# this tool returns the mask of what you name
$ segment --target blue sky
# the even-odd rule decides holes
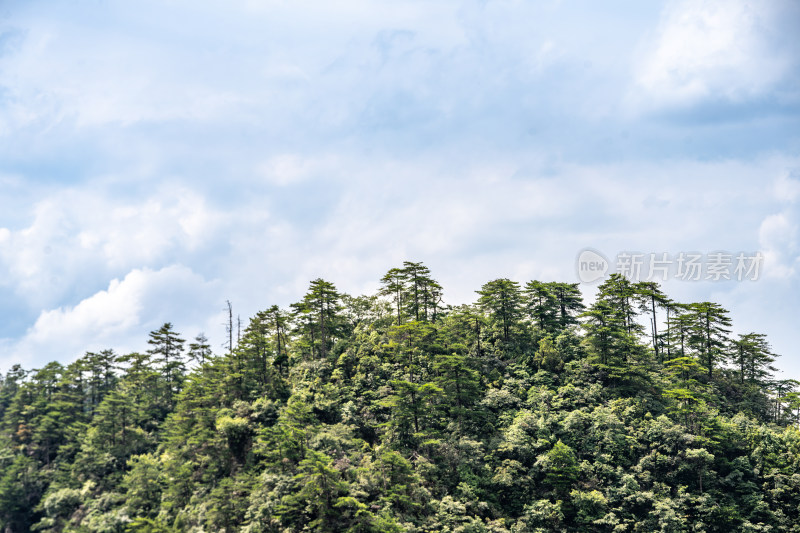
[[[384,272],[407,259],[425,262],[444,286],[448,303],[469,302],[482,284],[495,277],[576,281],[575,258],[587,246],[613,257],[617,252],[760,251],[765,258],[759,280],[742,282],[668,281],[664,290],[679,301],[716,301],[730,309],[736,333],[765,332],[781,356],[782,377],[800,377],[796,314],[800,313],[800,47],[800,4],[791,1],[543,2],[494,1],[324,2],[254,1],[198,2],[12,1],[0,5],[0,371],[18,362],[29,368],[53,359],[68,362],[86,351],[112,347],[122,352],[144,348],[148,332],[169,320],[188,338],[203,330],[217,347],[223,342],[225,299],[243,319],[272,304],[286,305],[300,298],[311,279],[322,276],[352,294],[375,291]]]

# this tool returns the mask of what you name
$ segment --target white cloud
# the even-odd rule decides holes
[[[792,177],[796,171],[791,170],[785,170],[774,180],[772,189],[773,197],[782,208],[780,212],[767,215],[760,224],[759,231],[759,243],[764,255],[764,276],[780,279],[785,279],[793,277],[800,267],[800,214],[795,204],[796,200],[800,197],[800,181]],[[789,166],[793,170],[797,166]]]
[[[184,332],[189,336],[209,326],[207,309],[213,309],[210,304],[214,296],[216,282],[210,282],[183,266],[172,266],[155,271],[148,269],[133,269],[122,280],[113,279],[106,290],[100,291],[74,305],[42,311],[34,324],[21,339],[15,342],[6,341],[8,355],[3,364],[22,363],[26,368],[52,360],[72,360],[87,351],[111,348],[122,352],[146,348],[146,334],[168,321],[175,322],[178,329],[192,327],[193,331]]]
[[[85,188],[73,188],[50,193],[46,198],[39,200],[33,209],[33,220],[29,226],[18,230],[5,229],[0,236],[0,271],[7,272],[0,284],[10,286],[34,306],[48,307],[60,304],[62,296],[75,288],[76,283],[84,290],[98,278],[103,279],[122,274],[133,268],[146,266],[158,268],[171,261],[175,254],[191,254],[216,245],[229,228],[232,217],[209,206],[203,197],[190,190],[179,187],[161,186],[152,195],[139,201],[116,198],[110,194]]]
[[[745,0],[681,0],[670,3],[664,12],[653,42],[640,61],[635,79],[644,99],[657,106],[687,106],[706,100],[739,103],[760,97],[778,84],[797,67],[797,47],[778,38],[786,35],[786,18],[796,16],[798,10],[789,2],[749,2]]]
[[[796,178],[798,172],[786,171],[779,176],[774,185],[774,194],[777,200],[783,203],[793,203],[800,199],[800,179]]]
[[[330,170],[339,166],[336,156],[331,155],[312,157],[304,157],[300,154],[292,153],[284,153],[272,157],[257,166],[255,170],[255,174],[265,179],[268,183],[280,186],[295,184],[324,176],[330,179]]]
[[[330,174],[350,176],[339,195],[329,196],[330,210],[318,224],[304,224],[302,218],[287,219],[287,233],[266,241],[265,255],[247,254],[247,263],[265,264],[278,279],[295,281],[283,284],[281,295],[290,300],[300,297],[310,279],[322,275],[348,291],[370,290],[386,269],[408,259],[425,261],[445,285],[448,302],[471,301],[475,289],[492,277],[508,276],[574,279],[574,257],[582,247],[594,246],[612,255],[625,250],[676,253],[680,251],[726,249],[734,252],[758,249],[758,227],[773,201],[760,180],[765,175],[777,175],[795,161],[777,158],[750,163],[735,161],[648,163],[620,163],[605,165],[564,164],[542,176],[544,163],[536,154],[511,164],[506,160],[487,161],[465,155],[460,162],[455,157],[419,158],[404,161],[340,156]],[[626,181],[627,176],[646,177],[649,184]],[[237,245],[237,250],[255,249],[255,244]],[[718,176],[725,176],[727,186],[720,188]],[[286,264],[294,265],[294,271],[284,269]]]
[[[347,293],[374,292],[384,271],[406,260],[423,260],[445,287],[445,298],[450,303],[473,302],[476,289],[492,278],[575,280],[574,261],[579,250],[590,245],[611,256],[623,250],[676,253],[683,250],[755,250],[760,240],[782,252],[793,237],[787,231],[791,220],[773,219],[759,227],[776,200],[760,180],[797,166],[797,160],[777,157],[750,162],[730,161],[629,162],[604,165],[551,164],[535,153],[513,160],[468,153],[459,158],[444,154],[405,159],[342,153],[334,156],[293,154],[289,159],[302,176],[281,186],[252,187],[230,204],[213,203],[201,192],[166,186],[139,200],[116,198],[89,185],[51,194],[38,207],[34,221],[26,229],[13,231],[0,247],[0,255],[16,277],[5,278],[12,286],[30,282],[24,301],[35,302],[36,288],[55,276],[63,279],[53,287],[75,291],[62,302],[40,305],[30,331],[6,353],[63,359],[88,349],[112,347],[122,350],[140,346],[159,321],[187,321],[180,329],[188,337],[202,329],[219,345],[224,323],[219,313],[228,298],[243,320],[271,304],[286,305],[301,298],[311,279],[322,276]],[[680,287],[688,301],[709,299],[707,285]],[[627,176],[646,176],[653,186],[625,180]],[[319,188],[327,185],[331,176],[335,186],[318,199]],[[100,288],[88,286],[86,280],[105,280]],[[718,176],[725,176],[726,186],[721,188]]]
[[[777,278],[788,278],[794,276],[797,268],[800,264],[800,257],[798,247],[798,241],[799,227],[796,214],[787,211],[767,216],[760,225],[759,232],[759,242],[764,255],[763,271],[765,276]]]
[[[573,279],[575,253],[588,245],[612,255],[623,250],[675,252],[686,249],[756,250],[760,235],[789,269],[788,242],[798,190],[792,173],[765,191],[764,181],[798,165],[787,146],[796,145],[795,115],[750,123],[715,125],[695,132],[640,115],[620,120],[620,97],[630,82],[630,56],[643,32],[659,23],[658,4],[638,3],[621,14],[609,8],[560,2],[247,2],[171,2],[103,3],[79,2],[15,3],[1,22],[0,82],[0,229],[0,292],[0,313],[16,319],[0,321],[0,335],[20,335],[39,318],[28,342],[43,354],[57,354],[59,340],[44,333],[91,320],[106,305],[141,305],[137,317],[156,316],[166,304],[189,305],[205,316],[209,337],[223,329],[217,313],[228,298],[244,319],[265,305],[290,303],[301,297],[310,279],[323,275],[348,292],[372,291],[385,270],[407,259],[425,261],[444,285],[448,302],[472,301],[475,289],[493,277]],[[706,104],[780,100],[793,92],[788,80],[797,69],[798,42],[786,29],[795,19],[786,1],[746,4],[735,2],[670,3],[637,74],[637,95],[648,109],[706,112]],[[199,304],[188,291],[163,298],[144,286],[169,267],[190,269],[209,296]],[[128,325],[111,312],[108,330],[147,332],[143,322]],[[681,289],[706,300],[708,288],[699,284]],[[93,338],[91,330],[79,328],[70,342]]]
[[[260,10],[226,3],[223,7],[184,2],[145,2],[132,6],[91,5],[92,17],[79,8],[65,12],[56,7],[43,12],[19,11],[9,25],[18,37],[10,53],[0,55],[0,84],[4,89],[3,112],[0,116],[0,135],[31,127],[48,129],[64,123],[83,129],[170,121],[289,124],[316,107],[307,101],[333,98],[349,100],[362,83],[357,64],[369,57],[373,37],[385,28],[413,28],[416,47],[452,46],[464,41],[454,5],[421,3],[405,5],[356,2],[302,6],[293,3],[262,5]],[[343,79],[335,78],[344,58],[348,71]],[[328,87],[320,92],[320,78],[328,78]]]

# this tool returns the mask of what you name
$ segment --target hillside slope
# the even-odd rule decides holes
[[[231,349],[215,356],[202,334],[188,343],[168,324],[150,334],[148,352],[119,355],[110,350],[87,354],[68,366],[54,363],[30,372],[15,366],[0,382],[0,531],[354,531],[530,532],[535,531],[800,531],[800,442],[797,383],[772,377],[774,356],[765,337],[754,333],[731,338],[729,312],[710,302],[683,304],[671,301],[654,283],[632,283],[615,274],[602,285],[596,302],[586,309],[576,284],[492,280],[479,289],[475,305],[444,306],[441,288],[423,264],[407,262],[385,274],[380,294],[356,297],[340,294],[332,283],[315,279],[302,299],[287,310],[272,306],[256,314],[242,332],[231,331]]]

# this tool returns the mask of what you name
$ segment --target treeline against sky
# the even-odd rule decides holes
[[[774,355],[764,334],[731,335],[730,312],[713,302],[675,303],[653,282],[636,283],[614,274],[601,285],[594,304],[585,306],[577,284],[497,279],[482,285],[473,304],[450,307],[443,300],[443,289],[424,264],[407,262],[386,272],[377,295],[349,296],[324,279],[313,280],[304,296],[289,308],[267,307],[239,328],[229,306],[228,345],[216,354],[202,333],[187,342],[168,322],[149,335],[147,352],[118,354],[111,349],[86,354],[67,366],[54,362],[34,371],[15,366],[0,380],[0,530],[9,532],[238,531],[373,531],[516,532],[555,531],[800,531],[800,397],[796,381],[775,379]]]

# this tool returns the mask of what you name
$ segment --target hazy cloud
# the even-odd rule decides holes
[[[13,2],[0,21],[0,347],[0,371],[19,359],[33,365],[53,357],[67,360],[95,348],[143,349],[147,332],[169,319],[189,338],[203,328],[217,347],[223,342],[221,309],[228,298],[243,319],[273,303],[287,305],[301,297],[310,280],[322,275],[350,293],[374,291],[383,272],[407,259],[425,261],[445,288],[445,299],[456,303],[474,300],[476,289],[494,276],[572,280],[577,251],[589,245],[611,255],[621,251],[663,252],[762,249],[767,255],[764,279],[750,285],[671,284],[666,290],[682,301],[717,299],[734,307],[734,323],[761,325],[786,348],[797,343],[762,317],[798,307],[789,290],[797,284],[798,116],[799,47],[794,36],[798,10],[793,2],[610,2],[334,2],[145,2],[135,4],[84,2]],[[759,306],[762,292],[777,305]]]
[[[52,360],[71,361],[86,351],[113,348],[124,352],[144,348],[145,344],[141,334],[143,330],[152,331],[167,321],[173,321],[182,329],[191,327],[188,333],[192,335],[211,325],[208,320],[210,312],[214,310],[215,296],[214,283],[207,281],[184,266],[172,266],[155,271],[147,269],[134,269],[122,279],[112,279],[107,289],[97,292],[74,305],[43,311],[28,331],[16,342],[8,346],[5,364],[22,363],[27,366],[42,364]]]
[[[701,2],[683,0],[669,3],[665,9],[649,50],[641,59],[637,74],[637,84],[647,105],[658,107],[681,108],[712,104],[742,105],[763,102],[766,98],[774,106],[798,103],[797,76],[799,47],[795,39],[788,38],[800,19],[800,10],[795,2],[784,1],[760,2],[710,0]],[[775,88],[787,89],[790,93],[774,92]]]

